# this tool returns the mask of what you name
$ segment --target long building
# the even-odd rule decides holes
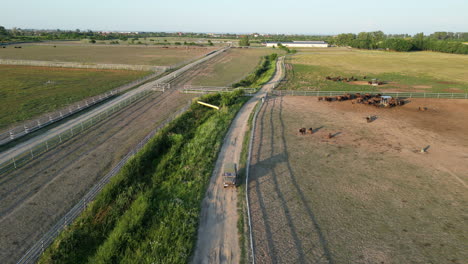
[[[325,48],[330,46],[329,45],[327,42],[323,41],[295,41],[291,42],[267,42],[263,44],[267,47],[274,47],[278,45],[278,43],[282,44],[283,46],[290,47],[321,47]]]

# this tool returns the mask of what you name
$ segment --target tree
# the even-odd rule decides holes
[[[208,40],[208,44],[209,46],[213,46],[214,45],[211,40]]]
[[[250,44],[248,35],[244,35],[244,37],[243,35],[239,42],[239,46],[250,46]]]
[[[94,44],[96,43],[96,40],[95,39],[91,39],[90,38],[89,43]]]

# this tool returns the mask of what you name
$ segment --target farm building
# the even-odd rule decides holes
[[[323,48],[329,47],[329,44],[327,42],[323,41],[295,41],[291,42],[267,42],[263,44],[267,47],[273,47],[278,45],[278,43],[282,44],[283,46],[290,47],[325,47]]]

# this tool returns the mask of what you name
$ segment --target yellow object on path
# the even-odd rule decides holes
[[[217,106],[206,103],[199,101],[196,102],[199,103],[199,104],[213,108],[217,110],[219,110],[219,107]]]

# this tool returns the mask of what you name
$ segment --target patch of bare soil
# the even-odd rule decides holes
[[[251,176],[249,185],[256,257],[257,263],[464,263],[468,256],[465,247],[468,235],[466,228],[468,195],[466,191],[468,180],[468,138],[465,133],[468,129],[468,100],[412,99],[406,106],[384,109],[345,102],[317,102],[316,97],[278,97],[269,99],[259,115],[255,136]],[[300,135],[297,130],[302,127],[313,128],[314,134]],[[365,117],[371,115],[377,116],[375,121],[367,124]],[[427,107],[428,111],[418,111],[419,106]]]

